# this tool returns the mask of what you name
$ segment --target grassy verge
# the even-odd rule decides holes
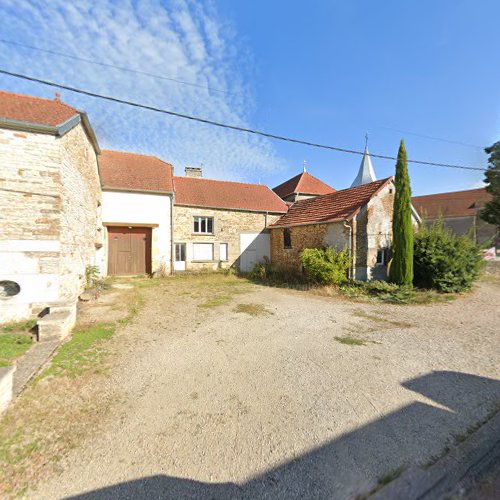
[[[133,286],[129,289],[118,290],[113,288],[103,293],[115,293],[114,303],[124,310],[124,317],[116,321],[94,322],[77,326],[70,339],[61,346],[45,371],[33,381],[18,399],[13,403],[0,421],[0,498],[12,498],[20,495],[36,485],[40,478],[56,470],[58,461],[81,441],[109,411],[116,397],[106,392],[106,374],[111,364],[112,347],[110,341],[120,326],[129,323],[144,303],[143,290],[160,285],[160,280],[137,280],[126,281]],[[103,305],[97,303],[97,309]]]

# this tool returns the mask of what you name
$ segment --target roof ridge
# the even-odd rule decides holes
[[[465,193],[475,191],[482,191],[486,190],[486,187],[482,187],[480,188],[475,188],[456,191],[452,191],[435,193],[423,195],[412,196],[412,198],[418,198],[434,196],[447,195],[461,193]]]
[[[57,101],[56,100],[45,97],[34,96],[29,94],[23,94],[0,89],[0,93],[23,98],[34,99],[40,100],[61,105],[62,105],[75,111],[75,114],[79,114],[81,112],[71,105],[61,100]]]
[[[202,181],[217,182],[221,183],[238,184],[242,185],[261,186],[272,191],[267,185],[263,184],[251,183],[238,181],[234,181],[222,180],[199,177],[179,176],[178,175],[173,177],[176,178],[193,180],[198,181]]]
[[[158,156],[150,154],[139,153],[127,151],[108,149],[103,149],[102,152],[108,152],[115,153],[132,155],[137,156],[142,156],[150,158],[156,159],[172,167],[173,165],[165,160],[164,160]]]

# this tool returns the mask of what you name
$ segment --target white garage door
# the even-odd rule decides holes
[[[264,256],[270,258],[270,233],[247,233],[240,235],[240,270],[244,272],[250,272],[253,268],[255,264],[264,260]]]

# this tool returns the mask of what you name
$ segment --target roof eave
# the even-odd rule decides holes
[[[20,120],[12,119],[10,118],[0,117],[0,128],[4,128],[12,130],[16,130],[28,132],[45,134],[52,135],[58,135],[58,127],[54,126],[41,124]]]
[[[106,186],[101,184],[101,188],[103,192],[122,192],[126,193],[128,192],[138,194],[146,194],[165,195],[174,196],[174,191],[154,190],[141,189],[127,188],[123,188]]]

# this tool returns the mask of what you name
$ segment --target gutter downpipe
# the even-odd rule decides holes
[[[352,279],[352,227],[349,223],[348,219],[344,219],[343,223],[344,227],[348,228],[349,230],[349,254],[350,258],[348,272],[348,278],[350,282]]]

